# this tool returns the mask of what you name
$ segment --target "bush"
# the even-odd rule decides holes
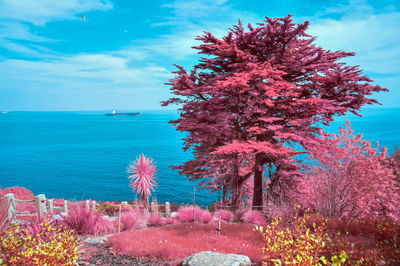
[[[158,214],[153,214],[149,216],[147,223],[147,225],[152,226],[161,226],[165,224],[165,219]]]
[[[116,202],[106,201],[107,202],[102,202],[97,205],[96,207],[96,211],[100,212],[106,215],[111,216],[118,215],[120,206],[120,203]],[[129,204],[127,205],[123,205],[121,209],[121,211],[130,211],[133,209]]]
[[[242,219],[243,222],[246,223],[258,225],[261,225],[265,223],[265,220],[263,216],[260,212],[253,210],[249,210],[243,214]]]
[[[266,225],[266,228],[256,226],[255,230],[260,232],[264,240],[264,247],[262,248],[263,256],[263,263],[268,264],[270,263],[285,264],[316,265],[317,264],[327,264],[326,258],[322,255],[325,250],[326,252],[326,244],[328,240],[328,235],[324,230],[326,225],[322,222],[318,228],[314,222],[312,229],[307,227],[308,213],[302,218],[295,216],[291,224],[287,227],[283,226],[281,218],[274,218],[272,222]],[[332,256],[332,262],[343,263],[346,261],[347,256],[345,252],[341,252],[339,256]]]
[[[211,221],[212,217],[211,213],[205,210],[202,210],[200,207],[196,206],[188,206],[186,207],[182,207],[178,210],[177,214],[176,219],[181,222],[190,222],[197,221],[203,223],[208,223]]]
[[[131,211],[123,212],[120,217],[121,226],[122,230],[140,229],[146,227],[148,218],[144,213],[142,210],[136,209]]]
[[[214,213],[214,216],[219,219],[220,216],[221,218],[221,219],[226,221],[229,222],[233,221],[234,215],[231,211],[223,210],[219,210]]]
[[[87,210],[84,205],[80,204],[70,209],[69,214],[61,217],[61,223],[68,228],[73,230],[77,233],[81,235],[98,235],[114,231],[114,227],[111,221],[106,220],[103,218],[101,213],[95,211]]]
[[[9,207],[10,203],[9,203],[8,199],[3,196],[0,196],[0,234],[7,228],[10,222],[10,220],[8,214]]]
[[[0,264],[13,265],[75,265],[80,251],[78,248],[78,239],[74,237],[74,232],[66,229],[60,225],[53,225],[48,219],[44,219],[34,228],[38,229],[34,233],[26,228],[16,225],[12,225],[0,236],[0,248],[1,252],[0,257]]]

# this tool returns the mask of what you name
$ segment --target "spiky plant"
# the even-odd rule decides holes
[[[140,195],[140,199],[147,205],[149,196],[150,196],[152,191],[156,185],[155,179],[156,167],[153,163],[153,159],[147,157],[142,153],[134,162],[130,162],[126,172],[132,175],[127,176],[130,181],[130,185],[133,191]]]

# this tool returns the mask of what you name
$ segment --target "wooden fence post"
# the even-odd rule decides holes
[[[9,221],[14,218],[14,216],[16,211],[15,207],[14,194],[12,193],[8,193],[10,194],[6,194],[5,196],[8,206],[8,216],[7,220]]]
[[[36,196],[35,197],[35,202],[36,210],[38,213],[40,218],[42,218],[45,213],[47,212],[46,205],[46,199],[44,194],[40,194]]]
[[[53,201],[54,200],[50,199],[48,201],[49,208],[49,212],[52,213],[53,213],[54,210]]]
[[[165,205],[165,216],[166,218],[170,217],[171,213],[171,207],[169,202],[166,202]]]
[[[64,200],[64,212],[67,213],[68,213],[68,200]]]
[[[157,202],[152,201],[151,204],[151,212],[152,214],[156,214],[158,213],[158,209]]]

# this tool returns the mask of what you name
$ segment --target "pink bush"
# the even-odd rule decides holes
[[[15,199],[26,200],[31,200],[35,199],[33,194],[30,190],[23,187],[20,187],[16,186],[14,187],[9,187],[1,191],[1,194],[4,195],[11,193],[13,193]],[[35,206],[33,202],[31,203],[17,203],[16,206],[16,210],[21,212],[28,211],[36,211]]]
[[[147,223],[147,225],[152,226],[161,226],[165,224],[165,219],[158,214],[153,214],[149,216]]]
[[[208,211],[204,210],[203,210],[197,206],[188,206],[186,207],[182,207],[178,210],[176,218],[178,220],[181,222],[193,222],[193,220],[203,223],[207,223],[211,221],[212,217],[210,213]]]
[[[6,229],[10,222],[8,215],[9,203],[9,202],[5,197],[1,196],[0,197],[0,236],[4,229]]]
[[[135,209],[135,210],[124,212],[122,213],[120,218],[121,226],[122,230],[141,229],[146,227],[148,218],[144,213],[142,210]]]
[[[220,216],[221,218],[221,219],[226,221],[229,222],[233,221],[234,217],[234,215],[231,211],[225,210],[219,210],[214,213],[214,216],[219,219]]]
[[[252,210],[248,210],[242,217],[242,221],[245,223],[259,225],[263,225],[265,222],[265,220],[263,216],[260,212]]]
[[[83,235],[98,235],[114,231],[114,227],[111,221],[103,219],[102,214],[100,213],[89,210],[87,210],[83,204],[75,206],[70,209],[68,215],[62,216],[61,220],[61,224],[62,224],[68,228],[73,230],[77,233]]]
[[[197,217],[195,217],[198,222],[206,224],[209,223],[212,219],[213,218],[211,213],[209,211],[200,209],[196,213],[195,211],[196,216]]]
[[[243,208],[245,209],[240,209],[235,212],[235,220],[239,221],[243,221],[243,215],[250,210],[252,209],[249,208]]]
[[[165,219],[165,223],[166,225],[171,224],[176,224],[177,222],[177,220],[173,217],[168,217]]]

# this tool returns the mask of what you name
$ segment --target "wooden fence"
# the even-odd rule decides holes
[[[66,214],[68,214],[68,205],[71,203],[67,200],[64,200],[62,206],[55,206],[52,199],[46,199],[45,194],[40,194],[36,196],[31,200],[24,200],[16,199],[13,193],[5,195],[6,200],[7,198],[9,203],[8,216],[9,219],[18,220],[17,218],[23,216],[37,216],[42,217],[47,213],[53,213],[56,211]],[[166,202],[165,204],[154,202],[152,202],[148,211],[153,214],[158,214],[162,215],[166,217],[170,217],[171,213],[171,206],[169,202]],[[21,203],[25,205],[30,205],[34,206],[34,210],[30,211],[17,211],[17,203]],[[87,209],[95,210],[98,203],[93,200],[86,200],[84,204]],[[130,204],[126,201],[122,201],[119,206],[119,214],[124,206],[130,206],[134,208],[139,208],[144,206],[141,205],[134,205]],[[162,213],[160,210],[161,207],[164,211]]]

